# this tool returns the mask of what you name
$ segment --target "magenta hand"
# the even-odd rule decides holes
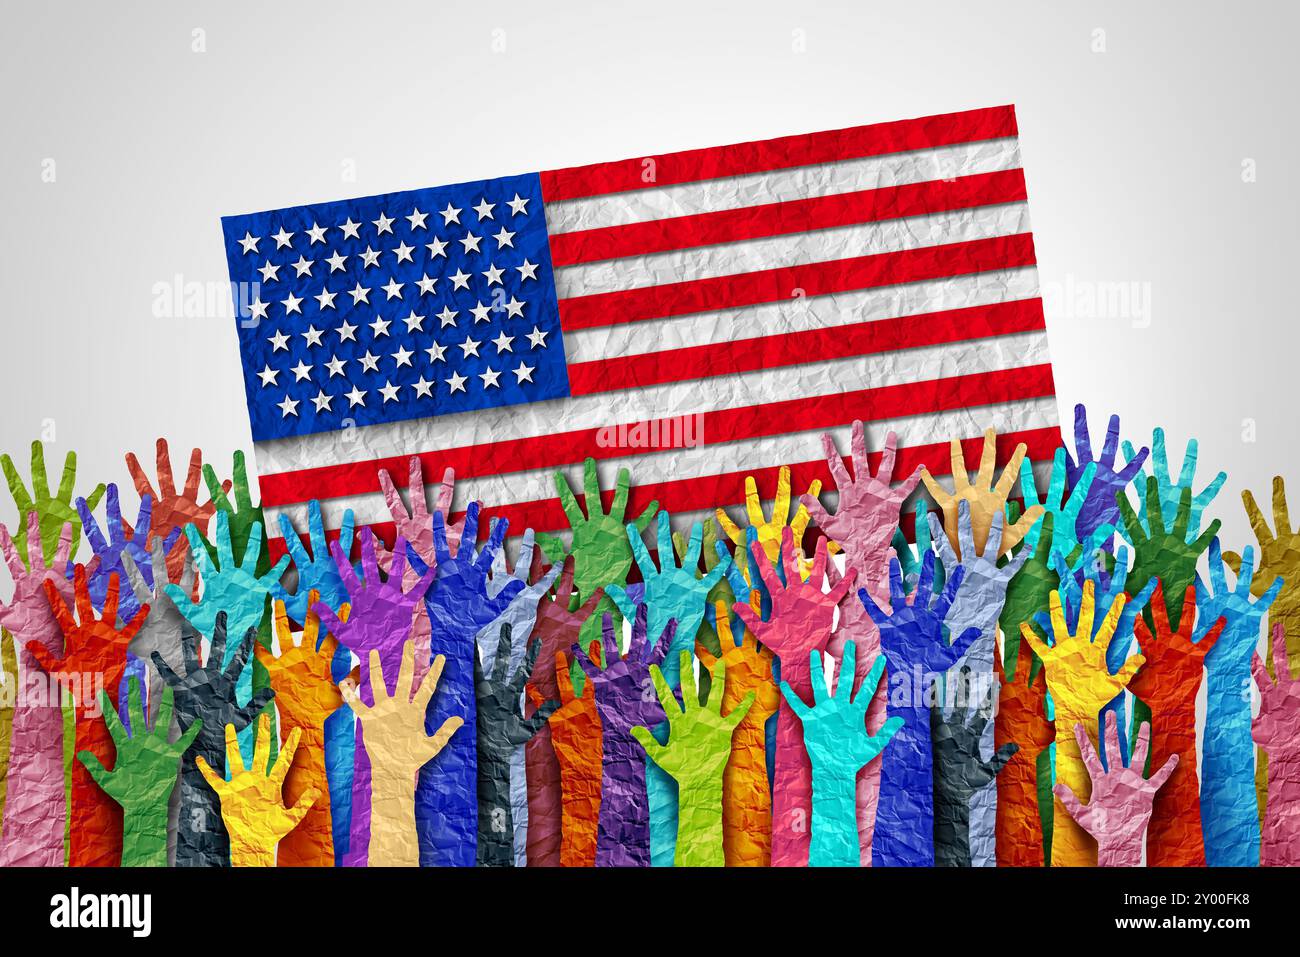
[[[64,834],[66,815],[63,760],[63,717],[57,693],[51,696],[49,686],[27,646],[32,641],[45,648],[54,659],[64,656],[64,640],[43,586],[49,580],[66,602],[72,602],[72,587],[66,576],[73,536],[73,524],[64,523],[51,564],[45,565],[38,512],[32,511],[27,514],[26,558],[30,559],[30,571],[5,526],[0,523],[0,548],[15,584],[10,603],[0,602],[0,625],[14,636],[20,667],[21,684],[15,696],[3,835],[0,839],[0,866],[56,867],[64,864]]]
[[[1252,738],[1268,755],[1268,793],[1261,835],[1261,866],[1295,866],[1300,863],[1300,682],[1293,678],[1287,654],[1284,627],[1280,622],[1272,629],[1272,650],[1276,679],[1270,679],[1262,659],[1256,652],[1252,661],[1252,673],[1261,695],[1260,711],[1253,723]]]

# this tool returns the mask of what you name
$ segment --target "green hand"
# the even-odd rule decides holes
[[[236,564],[241,564],[245,550],[254,525],[259,523],[265,528],[264,514],[261,505],[253,506],[244,453],[238,449],[233,456],[233,504],[210,464],[203,465],[203,476],[209,495],[217,510],[228,514],[233,553]],[[270,570],[269,550],[264,550],[259,558],[256,573],[261,575]],[[213,561],[217,560],[215,546],[208,541],[207,549]]]
[[[82,528],[78,512],[72,503],[77,467],[76,452],[68,451],[57,494],[51,495],[47,476],[43,444],[33,440],[31,454],[32,493],[28,492],[8,453],[0,457],[0,462],[21,519],[25,520],[29,512],[36,511],[39,519],[42,548],[46,562],[53,560],[64,523],[73,525],[72,551],[69,557],[75,555]],[[87,505],[93,511],[107,488],[101,482],[87,497]],[[27,554],[22,551],[23,560],[27,562]]]
[[[630,474],[626,468],[619,470],[613,499],[608,513],[603,511],[595,458],[588,458],[584,463],[584,491],[586,514],[580,508],[563,472],[555,472],[555,484],[562,507],[573,532],[571,552],[575,560],[576,607],[598,588],[612,584],[623,585],[633,562],[624,519],[630,485]],[[538,534],[537,539],[551,562],[562,560],[566,554],[561,542],[553,536]],[[658,510],[658,502],[653,500],[633,522],[643,532]]]
[[[123,842],[122,867],[167,866],[167,823],[169,798],[177,782],[180,760],[201,729],[201,721],[196,719],[174,744],[168,742],[173,706],[173,689],[167,686],[162,693],[160,706],[152,728],[147,730],[142,706],[139,679],[133,676],[129,679],[128,708],[131,731],[125,729],[107,694],[101,691],[103,718],[115,744],[116,756],[113,771],[106,770],[98,757],[87,750],[78,752],[77,757],[100,787],[123,808]]]
[[[679,797],[675,866],[723,866],[722,787],[723,772],[730,758],[733,732],[748,712],[756,697],[752,691],[728,716],[722,716],[721,709],[725,679],[725,661],[716,660],[710,692],[701,705],[689,651],[680,653],[682,702],[680,706],[658,665],[650,665],[650,672],[657,694],[668,718],[669,734],[666,744],[660,745],[647,728],[640,726],[631,729],[632,734],[655,763],[677,781]]]

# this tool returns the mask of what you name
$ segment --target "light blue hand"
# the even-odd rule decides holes
[[[1260,859],[1260,826],[1254,778],[1255,755],[1251,737],[1251,661],[1256,652],[1263,618],[1285,583],[1279,576],[1257,601],[1251,595],[1255,558],[1252,546],[1243,548],[1235,588],[1229,588],[1218,538],[1209,547],[1209,589],[1199,577],[1195,580],[1199,620],[1192,639],[1198,643],[1221,616],[1227,623],[1205,658],[1207,698],[1202,750],[1200,799],[1206,859],[1209,866],[1258,866]]]
[[[1194,481],[1198,458],[1198,442],[1194,437],[1188,440],[1182,467],[1176,483],[1172,480],[1167,456],[1165,430],[1158,426],[1153,432],[1152,457],[1153,472],[1157,482],[1162,514],[1166,523],[1178,512],[1181,493],[1184,488],[1191,489]],[[1226,472],[1221,471],[1200,493],[1193,493],[1187,537],[1195,538],[1200,531],[1203,512],[1217,495],[1227,478]],[[1142,527],[1150,534],[1146,503],[1144,498],[1138,517]],[[1124,454],[1130,458],[1133,454],[1133,448],[1130,442],[1124,441]],[[1172,524],[1167,524],[1167,530],[1172,530]]]
[[[786,682],[780,683],[781,692],[803,725],[804,744],[812,767],[812,812],[809,865],[859,867],[860,859],[856,802],[856,780],[859,771],[877,757],[903,725],[902,717],[889,717],[876,735],[868,734],[865,715],[885,670],[885,657],[879,654],[853,698],[852,687],[856,661],[856,642],[848,641],[845,645],[833,696],[827,690],[820,653],[814,650],[809,655],[814,704],[810,708]]]

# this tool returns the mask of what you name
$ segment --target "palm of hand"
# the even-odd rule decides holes
[[[431,757],[422,745],[430,738],[425,729],[426,705],[419,698],[413,703],[399,694],[390,697],[385,694],[375,695],[375,703],[360,716],[365,740],[365,745],[373,766],[414,781],[414,776]]]
[[[730,759],[732,735],[735,727],[733,723],[705,707],[695,707],[675,716],[669,715],[670,729],[668,741],[663,750],[656,754],[654,760],[667,773],[677,780],[685,776],[707,779],[720,774]]]
[[[1035,757],[1050,745],[1055,739],[1055,728],[1046,715],[1046,687],[1041,669],[1032,684],[1018,681],[1009,681],[1002,684],[999,701],[998,724],[1001,731],[999,739],[1019,744],[1021,750]],[[1023,660],[1027,665],[1029,655],[1025,653]]]
[[[945,670],[952,664],[951,653],[944,637],[943,618],[931,609],[908,604],[895,610],[880,628],[881,646],[892,667],[897,670],[908,670],[917,665],[926,670]]]
[[[175,786],[177,765],[179,754],[176,747],[154,734],[133,727],[131,737],[117,744],[114,768],[107,778],[99,784],[116,801],[124,806],[133,804],[152,806],[166,799]]]
[[[1150,819],[1155,791],[1142,775],[1142,770],[1135,761],[1125,768],[1115,755],[1110,772],[1093,778],[1091,799],[1079,824],[1096,839],[1119,845],[1132,845],[1140,841]]]
[[[276,704],[291,726],[310,728],[318,727],[343,704],[343,699],[333,680],[331,669],[332,655],[325,654],[312,647],[305,638],[303,643],[283,650],[271,671],[272,684],[276,691]]]
[[[746,717],[752,723],[761,724],[779,709],[781,695],[773,674],[773,651],[766,647],[758,648],[747,641],[744,645],[727,644],[724,640],[722,660],[725,666],[728,686],[728,699],[736,701],[741,700],[751,692],[755,693],[754,702]]]
[[[203,722],[194,743],[197,752],[207,755],[220,755],[225,746],[224,730],[225,724],[234,724],[238,730],[248,724],[239,715],[240,707],[235,700],[236,681],[219,670],[196,669],[185,676],[179,684],[173,686],[175,691],[175,713],[180,727],[186,731],[197,719]]]
[[[1052,656],[1047,665],[1047,684],[1056,709],[1056,721],[1060,722],[1064,714],[1095,722],[1101,707],[1116,697],[1125,688],[1125,682],[1110,674],[1102,644],[1080,637],[1068,641],[1065,648]]]
[[[593,680],[596,702],[602,726],[606,733],[629,734],[632,726],[654,727],[665,720],[666,714],[652,690],[652,684],[647,665],[642,662],[621,658],[616,661],[606,663],[606,667],[598,672]]]
[[[761,634],[761,642],[784,661],[805,660],[809,652],[823,650],[830,633],[834,617],[835,604],[828,594],[822,592],[818,586],[802,583],[772,593],[772,614]]]
[[[868,736],[865,727],[864,714],[860,706],[850,703],[846,694],[824,699],[802,719],[805,746],[814,765],[827,767],[846,765],[855,769],[863,766],[873,759],[880,749],[878,737]],[[865,684],[858,694],[871,693]]]
[[[58,629],[43,582],[49,581],[63,602],[72,601],[71,585],[57,567],[49,568],[39,567],[39,570],[15,574],[13,593],[7,605],[0,603],[0,625],[9,631],[17,641],[24,645],[31,640],[41,641],[52,651],[51,640],[57,644]]]
[[[620,518],[600,512],[595,516],[574,526],[571,552],[575,561],[574,582],[581,596],[588,596],[597,588],[610,584],[620,584],[625,582],[633,561],[625,525]]]

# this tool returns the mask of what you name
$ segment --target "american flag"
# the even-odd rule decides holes
[[[337,528],[347,508],[391,542],[393,526],[376,477],[382,467],[403,485],[410,454],[420,455],[430,484],[455,469],[458,501],[480,500],[517,532],[566,528],[552,473],[565,470],[578,488],[582,460],[594,456],[610,489],[616,467],[631,467],[635,485],[629,515],[653,498],[676,514],[693,515],[742,500],[743,475],[773,485],[779,465],[791,464],[797,486],[828,476],[818,436],[830,431],[847,451],[849,422],[861,417],[878,443],[889,428],[899,433],[899,475],[924,461],[936,475],[949,472],[948,438],[965,437],[974,461],[984,428],[996,427],[1002,452],[1024,440],[1032,457],[1046,457],[1059,442],[1057,413],[1013,106],[1005,106],[223,218],[231,281],[238,286],[237,329],[263,499],[272,535],[282,511],[304,530],[307,500],[320,499],[328,528]]]

